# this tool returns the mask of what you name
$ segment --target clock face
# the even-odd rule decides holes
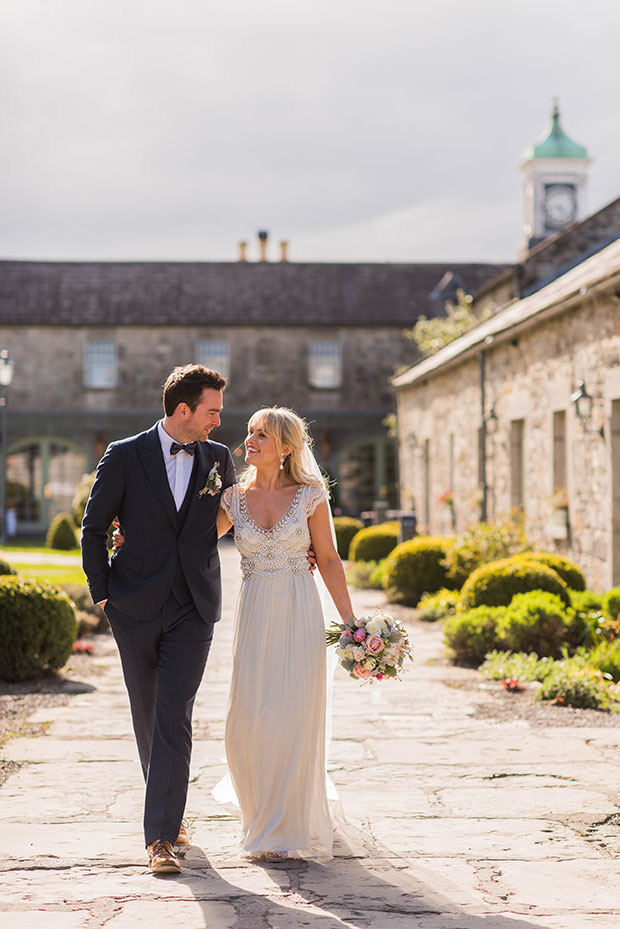
[[[561,228],[574,221],[576,217],[576,192],[574,187],[570,185],[548,185],[545,192],[545,198],[544,205],[546,225],[553,228]]]

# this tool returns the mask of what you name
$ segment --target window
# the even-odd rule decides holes
[[[553,413],[553,492],[566,490],[567,484],[567,468],[566,415],[565,411],[557,411]]]
[[[318,388],[331,389],[340,387],[342,383],[342,360],[340,343],[336,341],[321,340],[311,342],[309,360],[309,382],[311,386]]]
[[[510,481],[511,507],[524,509],[524,428],[525,424],[523,419],[511,421],[510,446]]]
[[[218,372],[225,378],[229,378],[230,365],[229,346],[227,340],[217,339],[205,339],[198,341],[198,363]]]
[[[109,389],[116,388],[118,383],[116,348],[114,341],[108,340],[89,340],[86,347],[84,374],[84,386],[88,388],[103,389]]]

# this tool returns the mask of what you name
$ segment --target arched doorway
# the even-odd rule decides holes
[[[70,510],[75,489],[87,467],[87,454],[77,443],[63,439],[43,436],[26,438],[12,442],[9,446],[7,458],[7,510],[14,510],[17,523],[17,534],[41,535],[46,531],[52,518],[60,512]]]

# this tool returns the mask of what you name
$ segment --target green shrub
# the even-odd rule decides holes
[[[455,540],[455,544],[446,553],[446,565],[449,580],[454,586],[461,587],[473,571],[485,564],[526,551],[531,548],[524,531],[524,515],[520,510],[514,510],[506,517],[495,522],[483,522],[469,529]]]
[[[371,561],[350,562],[347,567],[346,574],[347,582],[354,587],[365,589],[382,589],[382,579],[384,560],[379,562]]]
[[[568,625],[568,618],[565,606],[559,596],[538,590],[533,590],[529,592],[515,595],[498,622],[497,631],[502,649],[514,652],[534,652],[540,657],[560,658],[566,641]]]
[[[338,554],[342,560],[347,560],[349,556],[349,548],[352,540],[359,530],[364,528],[364,524],[361,520],[350,517],[341,516],[337,516],[333,519],[336,536]]]
[[[472,573],[462,588],[459,609],[467,610],[481,605],[498,606],[507,606],[515,595],[533,590],[544,590],[559,596],[566,607],[570,607],[570,598],[565,584],[553,570],[538,562],[512,558],[496,561],[482,566]]]
[[[536,695],[536,700],[553,701],[558,704],[577,708],[605,710],[612,709],[617,710],[620,706],[618,691],[615,685],[605,678],[602,672],[588,665],[583,659],[573,658],[555,662],[553,668],[542,683],[540,689]]]
[[[444,640],[453,657],[454,663],[477,667],[483,661],[487,653],[498,647],[498,638],[497,627],[505,609],[501,607],[480,606],[464,613],[456,613],[447,619],[444,628]]]
[[[617,620],[620,616],[620,586],[612,589],[605,594],[602,603],[602,608],[605,615],[611,620]]]
[[[11,575],[13,576],[17,575],[17,571],[7,562],[3,560],[0,560],[0,575]]]
[[[620,640],[616,640],[612,642],[602,641],[596,647],[589,652],[584,653],[585,659],[589,665],[599,670],[604,674],[609,676],[616,683],[620,681]]]
[[[576,564],[560,555],[554,553],[544,552],[527,552],[513,557],[537,561],[545,565],[555,571],[569,588],[576,591],[583,592],[586,590],[586,582],[584,574]]]
[[[589,590],[585,590],[581,591],[573,589],[568,589],[572,607],[576,610],[587,612],[602,612],[603,602],[603,595],[594,592]]]
[[[76,527],[71,513],[59,513],[52,521],[49,528],[46,539],[46,547],[55,549],[66,550],[70,550],[78,547],[78,541],[76,533]]]
[[[95,477],[96,471],[88,474],[83,475],[77,487],[71,504],[73,519],[77,527],[80,527],[83,519],[85,509]]]
[[[71,653],[76,633],[75,611],[67,595],[52,586],[21,578],[5,577],[0,580],[0,674],[0,679],[7,681],[19,681],[34,677],[45,669],[57,669],[63,666]]]
[[[416,606],[423,594],[435,592],[448,585],[446,568],[444,563],[446,552],[451,544],[451,540],[441,537],[421,536],[400,544],[390,554],[386,560],[383,581],[383,585],[391,602],[412,606]]]
[[[455,613],[459,598],[459,592],[447,588],[443,588],[435,593],[430,594],[426,594],[419,600],[417,618],[422,621],[427,622],[435,622]]]
[[[62,588],[66,593],[76,608],[78,623],[84,628],[78,628],[78,638],[85,633],[86,625],[89,631],[94,632],[105,632],[109,631],[109,624],[104,612],[97,604],[93,603],[88,587],[86,585],[72,584],[63,584]],[[87,615],[91,617],[90,621],[85,620]]]
[[[349,552],[349,558],[355,561],[379,561],[386,557],[398,543],[399,524],[396,520],[382,524],[361,529],[356,533],[350,543]]]
[[[498,651],[494,650],[489,653],[479,669],[484,676],[493,680],[501,680],[513,678],[519,681],[525,682],[542,681],[550,672],[554,665],[554,658],[541,658],[535,653],[514,653],[507,651]]]

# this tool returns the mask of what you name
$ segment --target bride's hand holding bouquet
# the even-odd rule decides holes
[[[344,622],[331,624],[326,631],[327,644],[336,646],[336,653],[342,665],[351,677],[372,682],[386,678],[397,678],[402,670],[406,658],[413,660],[412,650],[406,630],[389,614],[381,610],[372,615],[358,618],[352,617]]]

